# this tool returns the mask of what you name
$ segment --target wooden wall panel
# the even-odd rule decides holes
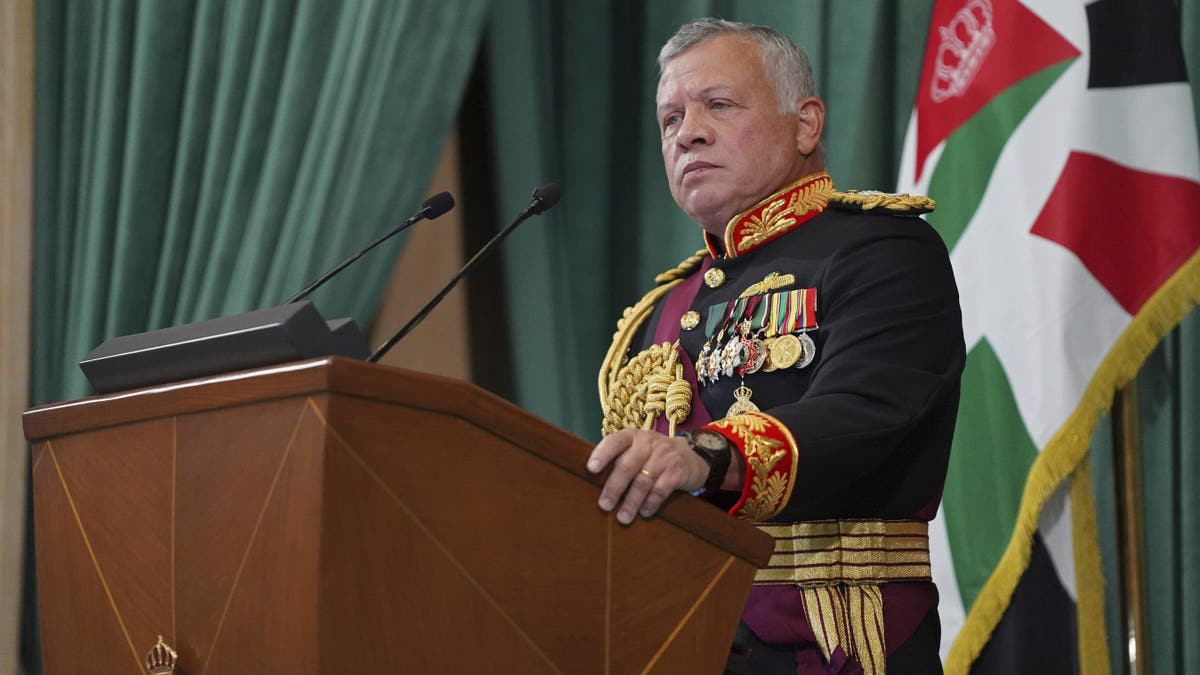
[[[451,129],[426,194],[448,190],[459,203],[455,208],[434,221],[424,221],[411,228],[403,251],[397,260],[374,321],[368,333],[372,349],[377,348],[397,330],[449,280],[465,261],[463,253],[462,184],[459,170],[457,129]],[[462,281],[424,321],[382,359],[381,363],[472,382],[466,285],[472,282],[469,277]]]
[[[5,0],[0,3],[0,346],[0,524],[0,672],[17,672],[17,656],[23,534],[25,522],[24,508],[28,476],[28,450],[20,429],[20,413],[27,405],[30,313],[32,234],[34,0]]]

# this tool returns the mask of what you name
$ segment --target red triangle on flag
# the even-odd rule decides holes
[[[1097,280],[1129,314],[1135,315],[1157,290],[1165,284],[1200,247],[1200,221],[1195,214],[1200,213],[1200,184],[1193,180],[1132,169],[1095,155],[1076,151],[1071,153],[1060,177],[1030,232],[1057,243],[1072,251]]]
[[[925,160],[933,149],[999,94],[1023,79],[1049,66],[1079,55],[1079,50],[1017,0],[939,0],[933,9],[917,101],[916,178],[920,178]]]

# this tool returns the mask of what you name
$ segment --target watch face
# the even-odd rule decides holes
[[[726,438],[717,432],[707,429],[697,429],[692,432],[692,437],[695,444],[701,448],[711,452],[716,452],[724,450],[728,448],[728,442]]]
[[[705,490],[718,490],[722,484],[731,462],[733,449],[728,439],[718,432],[709,429],[699,428],[686,433],[694,451],[708,462],[710,470],[704,485]]]

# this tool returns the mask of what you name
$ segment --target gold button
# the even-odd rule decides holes
[[[681,317],[680,323],[682,330],[691,330],[697,327],[700,321],[700,314],[696,311],[692,310],[687,312]]]
[[[716,268],[711,268],[705,272],[704,278],[705,284],[710,288],[716,288],[723,284],[726,276],[722,269]]]

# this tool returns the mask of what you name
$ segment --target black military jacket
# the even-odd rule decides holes
[[[914,213],[900,213],[886,204],[866,210],[872,200],[856,194],[834,193],[827,207],[766,240],[741,248],[727,233],[724,252],[709,238],[713,258],[704,266],[722,270],[725,279],[716,288],[700,282],[688,308],[700,316],[695,328],[679,331],[679,345],[694,363],[709,336],[705,333],[718,319],[709,318],[772,273],[794,276],[794,283],[764,291],[764,296],[799,288],[816,290],[816,328],[807,332],[815,345],[815,356],[808,366],[730,376],[700,385],[699,399],[719,430],[729,432],[718,424],[735,399],[733,390],[744,383],[759,411],[785,425],[795,443],[795,466],[789,477],[788,497],[766,520],[784,522],[855,518],[930,520],[935,514],[947,468],[965,356],[958,294],[945,245],[935,231]],[[634,353],[649,346],[665,305],[661,301],[630,349]]]

